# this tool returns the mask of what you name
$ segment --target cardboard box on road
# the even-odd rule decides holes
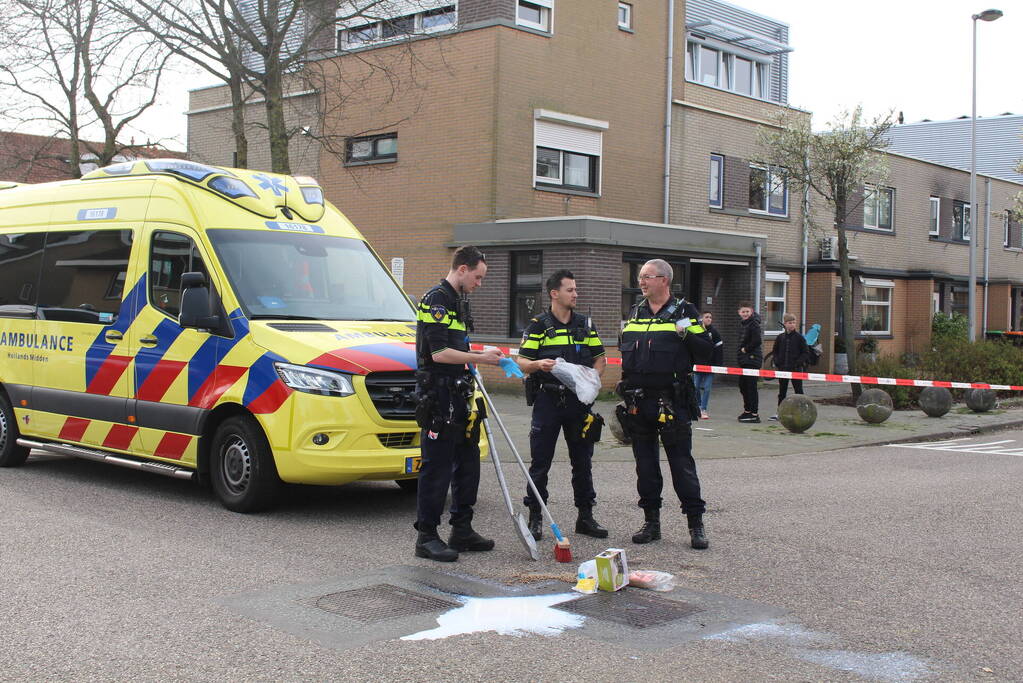
[[[595,557],[598,586],[600,590],[612,592],[619,590],[628,585],[628,576],[629,572],[627,562],[626,553],[624,549],[609,548]]]

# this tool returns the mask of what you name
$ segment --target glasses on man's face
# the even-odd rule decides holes
[[[642,282],[643,281],[648,281],[657,278],[661,278],[666,276],[662,275],[658,275],[642,274],[638,276],[638,280]]]

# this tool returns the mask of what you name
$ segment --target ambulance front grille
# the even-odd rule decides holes
[[[371,373],[366,376],[365,383],[367,391],[375,407],[382,418],[390,420],[414,420],[416,404],[415,397],[415,382],[414,371],[400,371],[398,372],[381,372]]]
[[[385,448],[411,448],[416,446],[415,442],[418,432],[399,432],[397,433],[381,433],[377,434],[378,439]]]

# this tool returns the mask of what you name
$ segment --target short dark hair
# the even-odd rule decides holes
[[[455,250],[452,260],[451,270],[457,270],[461,265],[465,265],[471,270],[475,269],[480,262],[486,263],[485,255],[479,248],[470,245],[466,245]]]
[[[739,304],[739,308],[748,308],[752,309],[754,308],[752,302],[747,300],[748,301],[741,301]]]
[[[552,273],[547,279],[545,285],[548,294],[553,290],[561,289],[562,280],[567,279],[576,280],[572,272],[566,269],[559,269]]]

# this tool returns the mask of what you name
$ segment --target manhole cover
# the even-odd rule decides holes
[[[569,602],[558,605],[554,608],[593,618],[609,621],[639,629],[657,627],[673,622],[701,611],[701,608],[693,604],[666,599],[634,591],[628,591],[624,593],[610,593],[602,592],[585,596]]]
[[[460,605],[460,603],[418,593],[390,584],[379,584],[360,588],[332,593],[318,597],[313,601],[314,607],[364,623],[371,623],[399,617],[404,617],[429,612],[446,610]]]

